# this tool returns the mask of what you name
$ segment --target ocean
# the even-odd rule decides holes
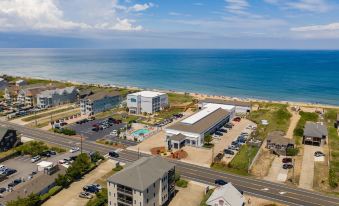
[[[195,50],[185,49],[134,49],[118,50],[96,49],[0,49],[0,73],[4,73],[14,75],[40,77],[51,79],[69,80],[81,82],[110,84],[117,85],[191,92],[247,98],[254,98],[272,100],[297,101],[326,104],[339,105],[339,51],[313,51],[291,50],[227,50],[199,49]]]

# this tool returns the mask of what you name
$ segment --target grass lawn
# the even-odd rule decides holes
[[[260,139],[262,140],[266,138],[268,134],[269,133],[273,131],[281,131],[286,132],[288,129],[290,122],[291,115],[287,109],[288,105],[284,104],[263,103],[259,103],[260,109],[256,111],[251,112],[248,118],[249,119],[254,122],[258,124],[257,132],[256,136]],[[265,126],[261,124],[261,120],[268,120],[269,124],[269,125]]]
[[[50,116],[55,114],[64,112],[69,110],[74,109],[74,108],[70,106],[70,107],[60,109],[52,111],[39,114],[30,116],[29,117],[21,118],[23,119],[21,120],[26,122],[42,118]]]
[[[12,148],[12,149],[2,152],[0,152],[0,158],[3,158],[13,154],[17,152],[15,148]]]
[[[80,113],[80,110],[78,109],[74,110],[72,110],[69,112],[57,115],[53,115],[52,117],[52,121],[54,121],[60,119],[61,119],[72,116],[73,115]],[[38,120],[37,122],[38,124],[37,123],[37,128],[41,128],[49,125],[51,120],[50,118],[44,118],[46,119]],[[35,127],[35,123],[32,123],[28,125]]]
[[[157,113],[156,116],[157,118],[164,119],[172,117],[175,113],[176,114],[183,112],[183,109],[170,107],[171,108],[165,109]]]
[[[212,189],[208,190],[208,191],[204,196],[200,204],[200,206],[207,206],[206,202],[208,199],[212,194],[214,190],[215,189]]]
[[[188,94],[182,94],[172,93],[168,93],[168,97],[170,105],[171,104],[179,104],[188,103],[193,101],[193,97]]]
[[[303,132],[304,127],[307,121],[309,121],[316,122],[318,119],[318,114],[310,112],[305,112],[301,111],[300,113],[299,111],[300,117],[301,115],[300,119],[297,124],[296,128],[294,130],[294,137],[297,144],[298,145],[300,145],[302,140]]]

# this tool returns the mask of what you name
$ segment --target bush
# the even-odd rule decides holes
[[[16,151],[20,152],[20,154],[35,156],[40,154],[44,151],[48,150],[49,149],[47,145],[43,142],[39,141],[32,141],[25,144],[21,145],[17,147],[16,146]]]
[[[101,206],[105,205],[108,201],[108,196],[107,192],[108,193],[106,188],[104,188],[98,193],[97,193],[95,198],[89,201],[86,205],[87,206]]]
[[[286,155],[289,156],[295,156],[299,153],[299,149],[297,148],[288,148],[286,152]]]
[[[123,166],[120,165],[116,166],[114,169],[113,167],[113,171],[117,172],[122,170],[123,168]]]
[[[76,131],[68,128],[63,128],[61,129],[54,129],[53,131],[56,133],[58,133],[70,136],[76,135]]]
[[[31,194],[25,198],[22,198],[20,197],[16,200],[9,201],[6,205],[9,206],[37,206],[41,205],[40,202],[40,196],[35,194]]]
[[[69,186],[70,185],[72,181],[70,177],[65,175],[59,174],[57,178],[56,177],[55,181],[57,185],[65,188]]]
[[[104,160],[104,158],[100,153],[96,151],[96,153],[95,151],[92,155],[91,153],[91,161],[95,163],[99,161],[100,160]]]
[[[56,194],[62,190],[62,186],[57,186],[59,185],[55,186],[52,188],[46,193],[40,196],[41,202],[44,202],[52,196]]]
[[[176,181],[176,186],[183,188],[186,188],[188,184],[188,181],[187,181],[183,179],[178,180],[180,181]]]

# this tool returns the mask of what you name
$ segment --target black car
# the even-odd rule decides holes
[[[0,188],[0,193],[2,193],[6,191],[6,188],[2,188],[4,187]]]
[[[229,149],[225,149],[224,152],[226,154],[234,155],[234,151],[233,151]]]
[[[224,134],[218,131],[216,131],[215,134],[219,136],[222,136]]]
[[[216,179],[215,182],[216,185],[222,185],[220,186],[225,185],[227,184],[227,182],[221,179]]]
[[[110,157],[117,158],[119,157],[119,154],[118,153],[114,151],[110,151],[109,154]]]
[[[291,164],[283,164],[283,169],[289,169],[293,168],[293,165]]]
[[[8,184],[8,187],[13,187],[21,183],[23,181],[20,179],[15,179],[14,181]]]
[[[17,170],[13,169],[8,169],[5,171],[5,175],[8,176],[9,176],[17,172]]]
[[[97,187],[90,185],[92,186],[87,186],[83,187],[83,191],[91,193],[95,193],[99,192],[99,189]]]
[[[49,151],[45,151],[39,154],[41,155],[39,156],[44,157],[51,157],[51,155]]]

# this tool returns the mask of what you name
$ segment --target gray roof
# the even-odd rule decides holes
[[[175,167],[175,165],[158,156],[153,156],[149,157],[143,157],[132,163],[122,170],[108,178],[108,182],[119,184],[132,188],[139,191],[143,191],[158,180],[163,177],[165,173],[166,173],[170,170]]]
[[[169,137],[169,140],[174,141],[182,142],[182,140],[183,142],[186,138],[187,137],[180,133],[176,135],[174,135]]]
[[[92,101],[95,101],[100,100],[106,97],[110,97],[119,96],[121,95],[120,92],[117,91],[113,92],[99,92],[91,95],[86,98]]]
[[[317,137],[322,138],[324,136],[328,136],[328,133],[326,125],[321,123],[307,122],[306,122],[304,130],[304,136],[311,137]]]
[[[2,139],[8,131],[8,128],[7,128],[0,126],[0,139]]]
[[[227,184],[219,187],[217,187],[211,195],[206,202],[207,205],[212,205],[214,201],[222,199],[223,200],[228,203],[225,205],[236,206],[242,206],[244,203],[244,198],[242,194],[230,183]]]
[[[223,120],[229,113],[228,111],[221,108],[220,108],[216,110],[198,121],[193,124],[186,124],[181,122],[181,121],[174,124],[166,128],[169,129],[176,130],[185,132],[198,133],[200,134],[206,131],[212,127],[217,123]]]
[[[41,97],[51,97],[55,94],[61,95],[65,93],[68,94],[73,93],[71,92],[75,92],[73,91],[77,89],[74,87],[67,87],[65,88],[60,89],[48,90],[43,91],[38,95]]]
[[[295,141],[292,139],[286,138],[284,132],[280,131],[273,131],[268,134],[267,141],[269,141],[271,143],[278,145],[282,145],[295,144]]]
[[[203,103],[210,103],[221,104],[237,106],[250,107],[251,107],[251,103],[249,102],[245,102],[235,101],[227,100],[217,99],[207,98],[198,102]]]

